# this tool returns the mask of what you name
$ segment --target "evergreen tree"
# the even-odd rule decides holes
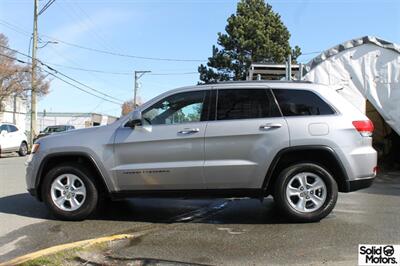
[[[213,46],[212,51],[212,57],[209,57],[207,66],[201,64],[198,68],[201,82],[207,83],[228,80],[245,80],[249,67],[252,62],[265,62],[284,63],[291,52],[293,62],[296,62],[296,58],[302,53],[297,45],[293,50],[289,43],[290,34],[285,25],[282,23],[280,15],[273,11],[271,5],[265,3],[264,0],[242,0],[238,3],[236,14],[232,14],[227,20],[226,33],[218,33],[218,47]]]

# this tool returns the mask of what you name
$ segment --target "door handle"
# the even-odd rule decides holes
[[[184,130],[177,132],[180,134],[184,135],[193,134],[198,132],[201,130],[198,128],[187,128],[183,129]]]
[[[276,129],[282,127],[282,124],[278,123],[268,123],[264,125],[262,125],[258,128],[261,130],[265,130]]]

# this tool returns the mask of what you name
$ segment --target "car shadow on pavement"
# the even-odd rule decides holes
[[[33,218],[46,219],[52,219],[51,215],[43,204],[36,200],[30,195],[27,193],[22,193],[0,198],[0,213],[4,213],[11,214]]]
[[[396,196],[400,196],[400,172],[398,171],[386,171],[388,172],[383,172],[378,175],[375,179],[374,182],[371,187],[364,189],[363,189],[359,191],[360,193],[375,194],[379,195]]]
[[[265,199],[263,203],[256,199],[174,199],[152,198],[141,198],[107,203],[99,209],[94,219],[107,219],[123,221],[152,222],[150,223],[185,223],[190,222],[201,223],[224,224],[274,224],[289,223],[278,212],[272,198]]]
[[[191,222],[225,224],[274,224],[289,223],[290,221],[285,220],[279,213],[271,197],[264,199],[263,203],[256,199],[193,199],[171,198],[139,198],[102,202],[94,215],[88,219],[93,220],[161,223]],[[0,213],[5,213],[34,218],[50,220],[56,220],[50,213],[44,203],[38,201],[27,193],[23,193],[0,198]],[[391,196],[400,196],[400,174],[397,172],[393,174],[387,174],[378,176],[373,185],[369,188],[360,190],[359,193],[375,194]]]
[[[225,223],[246,224],[259,224],[288,223],[279,214],[275,207],[272,198],[266,198],[263,203],[255,199],[186,199],[144,198],[137,198],[118,201],[110,201],[102,203],[96,212],[89,220],[119,221],[157,223],[183,223],[190,222],[223,224]],[[4,213],[33,218],[51,220],[57,220],[50,213],[44,203],[38,201],[27,193],[23,193],[0,198],[0,213]]]

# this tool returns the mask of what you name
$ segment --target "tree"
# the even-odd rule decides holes
[[[15,53],[11,50],[6,48],[9,47],[7,38],[4,34],[0,33],[0,111],[2,111],[4,107],[4,102],[8,97],[16,95],[26,97],[28,92],[31,88],[31,67],[27,65],[16,64],[18,63],[12,58],[16,58]],[[47,94],[49,90],[49,82],[42,73],[37,73],[36,78],[36,86],[38,95],[41,96]]]
[[[226,33],[218,33],[218,47],[212,46],[212,57],[208,58],[207,66],[202,64],[197,68],[200,75],[200,80],[205,83],[228,80],[245,80],[247,72],[252,62],[265,62],[284,63],[288,55],[292,53],[292,59],[295,63],[297,58],[301,53],[301,49],[297,46],[292,50],[289,43],[290,33],[282,22],[280,15],[274,12],[271,5],[265,3],[264,0],[242,0],[238,3],[236,14],[232,14],[227,20]]]
[[[121,107],[121,114],[122,116],[126,115],[131,112],[134,108],[133,100],[129,100],[124,102]],[[137,105],[136,107],[140,106],[142,103],[141,97],[139,95],[137,98]]]

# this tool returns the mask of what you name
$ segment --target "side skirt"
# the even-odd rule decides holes
[[[127,190],[115,192],[109,192],[112,199],[130,198],[141,197],[149,197],[172,198],[178,198],[182,197],[189,198],[219,198],[240,197],[257,198],[261,198],[263,194],[263,189],[193,189],[189,190]]]

